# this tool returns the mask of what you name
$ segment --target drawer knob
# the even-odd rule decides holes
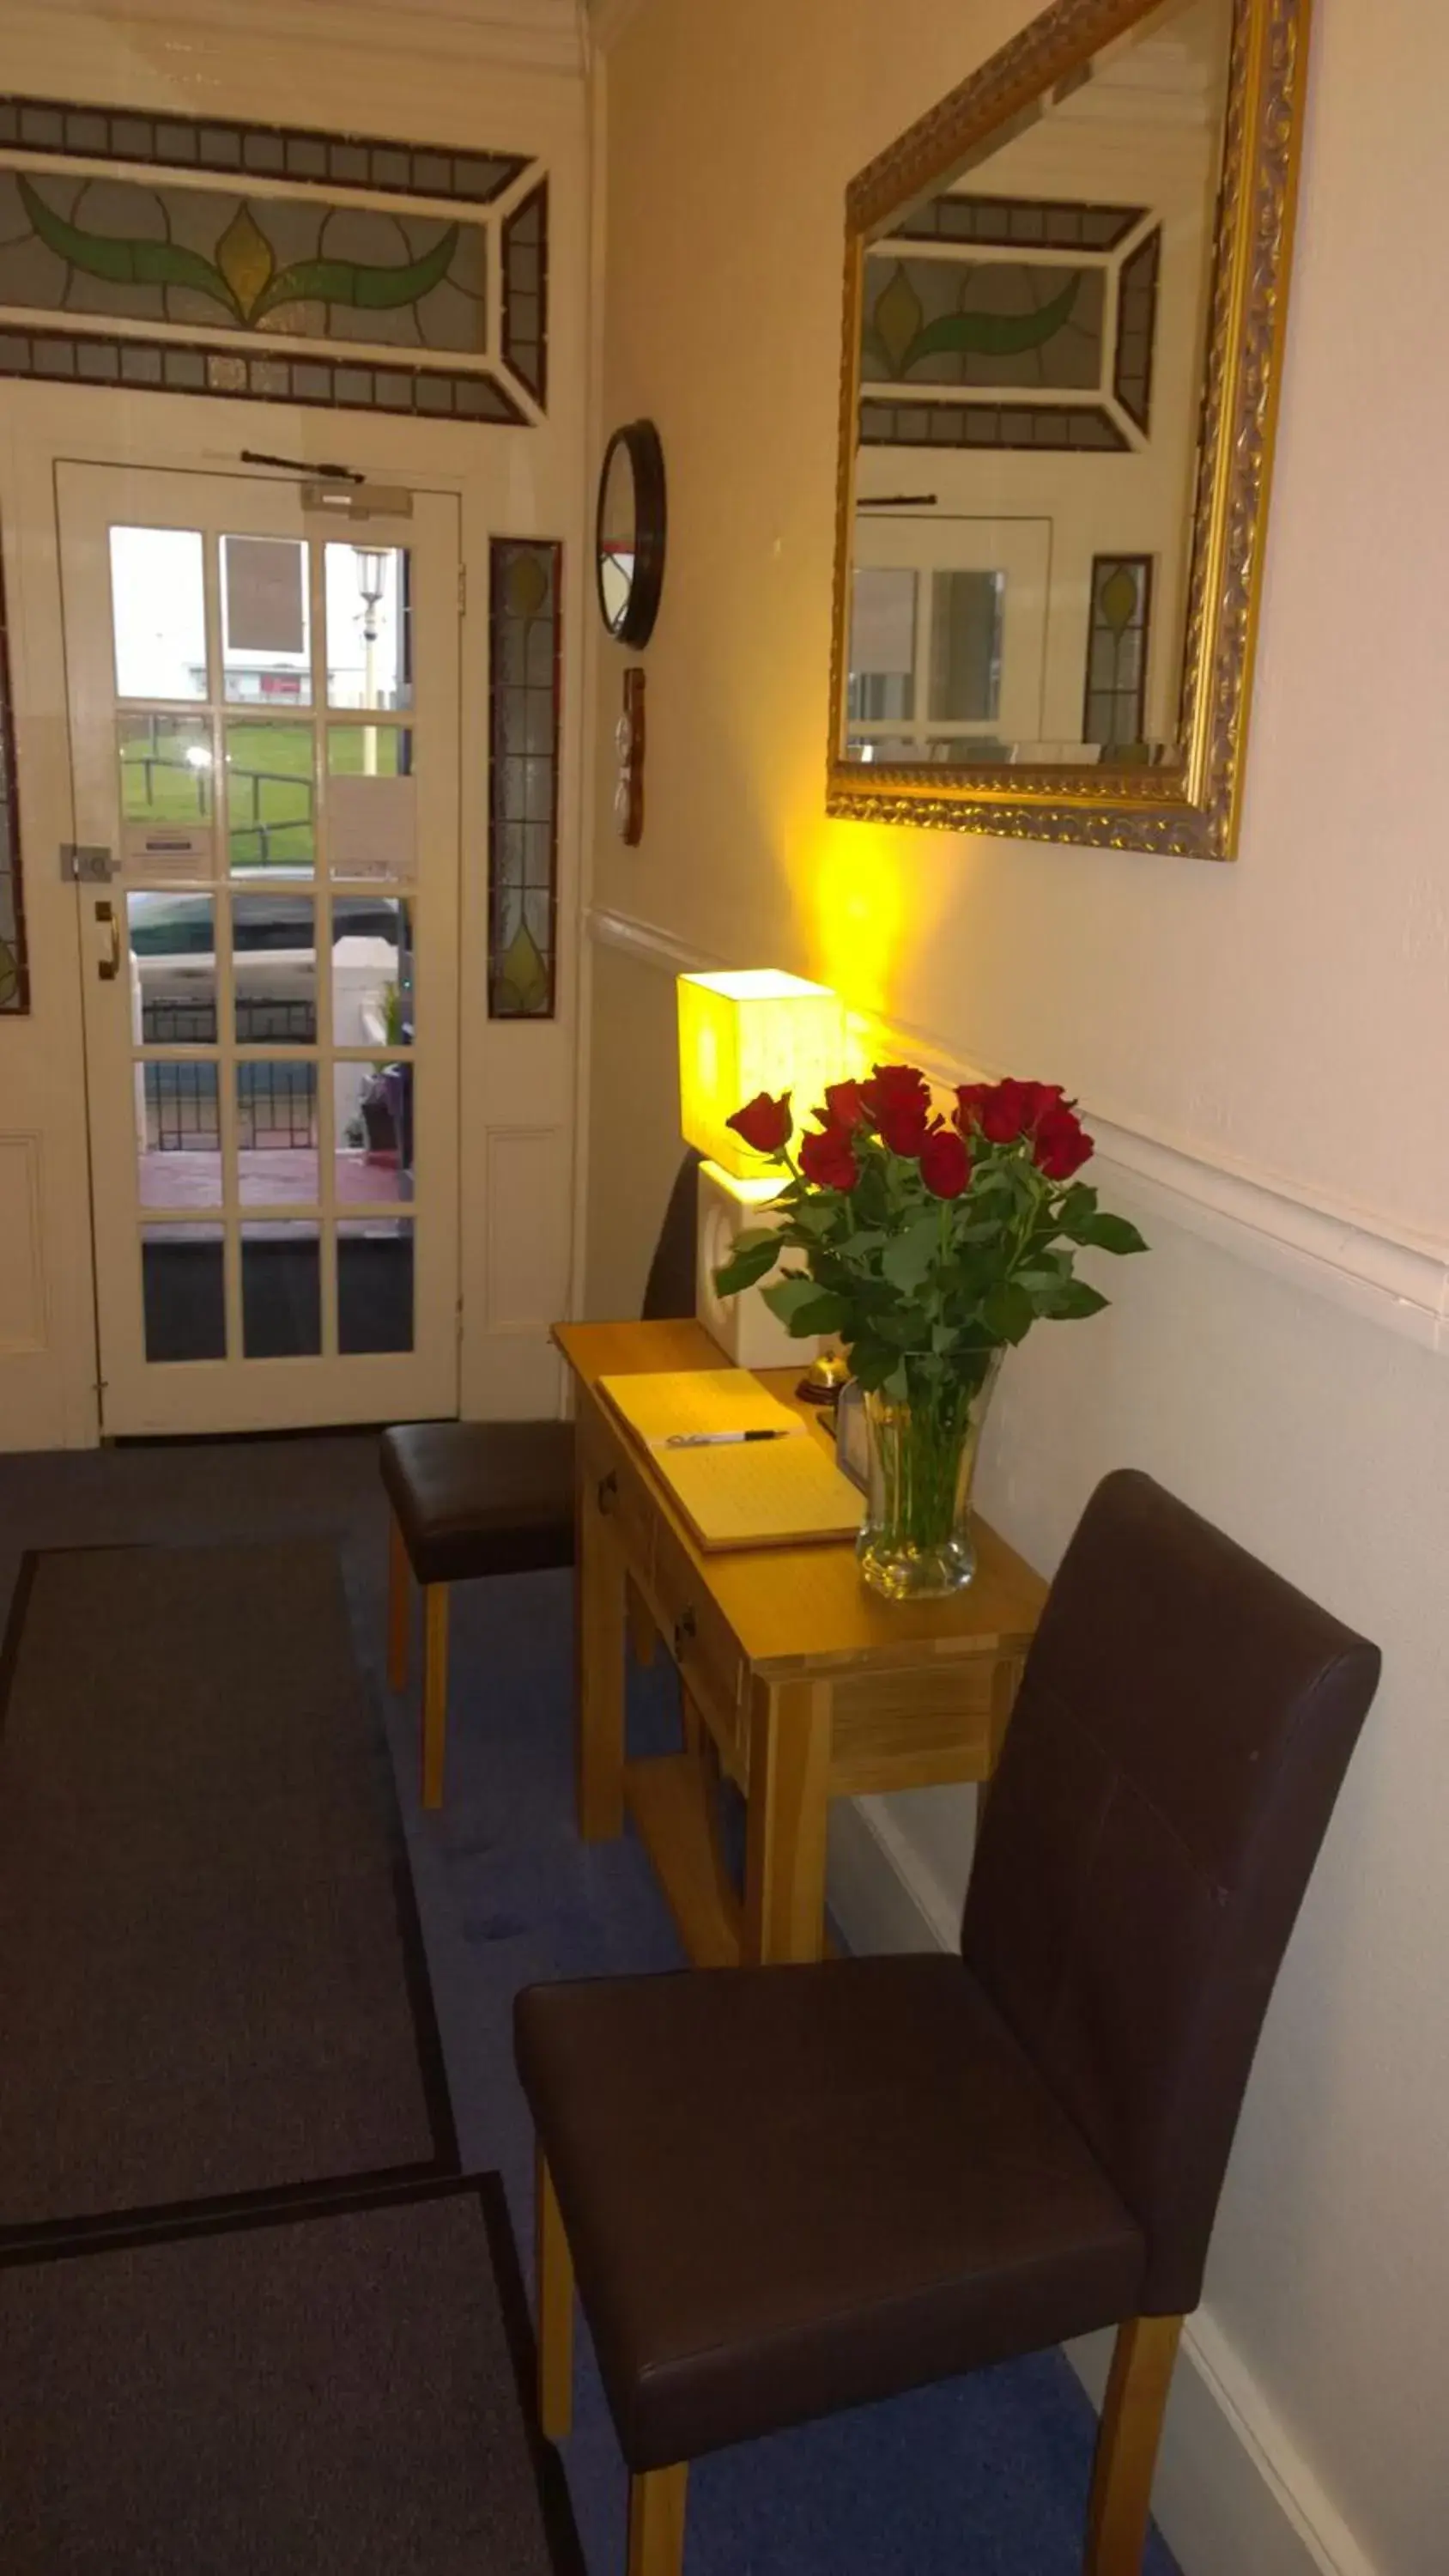
[[[693,1609],[686,1606],[673,1625],[673,1650],[675,1663],[682,1663],[689,1645],[696,1635],[696,1621]]]
[[[599,1480],[597,1491],[597,1503],[600,1514],[606,1516],[612,1512],[618,1493],[618,1481],[616,1472],[610,1471]]]

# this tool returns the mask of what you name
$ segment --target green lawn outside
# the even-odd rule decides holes
[[[310,866],[315,862],[313,791],[314,730],[311,724],[268,724],[237,722],[226,726],[229,811],[229,859],[231,867]],[[125,820],[178,826],[203,820],[210,807],[211,774],[188,765],[187,744],[206,737],[159,718],[152,733],[141,731],[147,720],[126,720],[135,733],[121,743],[122,807]],[[328,729],[331,773],[359,775],[364,771],[365,726],[349,724]],[[376,726],[377,775],[397,774],[400,727]]]

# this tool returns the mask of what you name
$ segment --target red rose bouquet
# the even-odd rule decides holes
[[[1002,1349],[1020,1341],[1036,1321],[1090,1317],[1108,1301],[1074,1273],[1075,1253],[1086,1246],[1120,1256],[1146,1248],[1134,1225],[1099,1208],[1096,1190],[1076,1178],[1093,1143],[1060,1086],[1013,1080],[959,1087],[944,1113],[917,1067],[876,1065],[869,1080],[834,1083],[791,1154],[791,1096],[759,1095],[727,1122],[785,1177],[770,1225],[745,1232],[714,1280],[720,1294],[738,1294],[783,1262],[783,1275],[761,1292],[792,1334],[839,1339],[866,1397],[872,1432],[872,1493],[861,1555],[868,1580],[893,1595],[953,1589],[973,1571],[965,1509],[980,1422]]]

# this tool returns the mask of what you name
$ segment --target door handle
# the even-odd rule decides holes
[[[95,907],[95,917],[98,924],[109,925],[110,936],[109,955],[98,961],[97,970],[99,980],[106,981],[116,980],[119,974],[121,955],[120,923],[114,905],[108,900],[99,900]]]

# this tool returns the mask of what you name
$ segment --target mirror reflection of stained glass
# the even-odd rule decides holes
[[[862,251],[853,595],[840,751],[858,763],[1144,767],[1176,762],[1199,421],[1231,32],[1227,0],[1166,0],[949,172],[874,228]]]

